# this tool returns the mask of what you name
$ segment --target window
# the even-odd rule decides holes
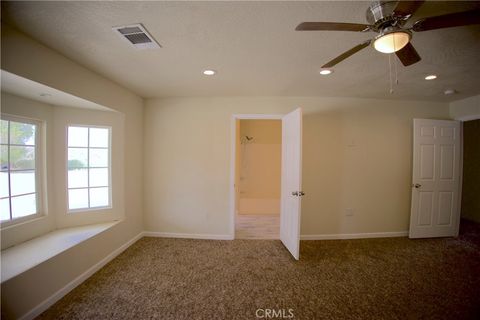
[[[7,222],[27,217],[31,218],[35,215],[39,214],[40,204],[39,185],[40,180],[39,171],[39,139],[38,139],[40,123],[32,120],[2,115],[0,127],[1,134],[0,141],[1,164],[0,173],[0,220],[3,224]]]
[[[90,208],[94,209],[111,207],[110,158],[110,128],[100,127],[68,126],[68,205],[69,211],[76,211]]]

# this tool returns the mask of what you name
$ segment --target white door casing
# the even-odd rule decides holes
[[[458,227],[460,220],[460,208],[459,204],[461,152],[460,125],[459,121],[420,119],[414,119],[414,135],[412,197],[410,227],[409,238],[443,237],[456,236],[458,232]]]
[[[303,195],[301,182],[302,166],[302,110],[300,107],[282,118],[282,154],[281,177],[281,202],[280,225],[280,239],[296,260],[299,260],[300,240],[301,195]]]

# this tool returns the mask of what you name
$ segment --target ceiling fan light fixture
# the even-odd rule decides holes
[[[411,38],[411,34],[407,31],[403,30],[394,30],[390,31],[385,29],[379,36],[377,36],[373,42],[373,45],[376,50],[383,53],[392,53],[396,52],[400,50],[408,44]]]

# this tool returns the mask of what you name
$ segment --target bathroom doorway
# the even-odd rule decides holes
[[[236,119],[235,172],[235,239],[280,239],[280,234],[281,173],[282,143],[282,121],[278,119]]]

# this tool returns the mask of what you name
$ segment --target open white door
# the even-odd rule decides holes
[[[280,239],[296,260],[299,260],[300,238],[301,195],[303,196],[301,185],[302,151],[302,110],[300,107],[282,118],[282,158],[281,181],[281,202],[280,225]]]
[[[419,119],[414,119],[413,179],[412,184],[412,200],[409,238],[445,237],[457,235],[460,217],[460,212],[458,202],[459,197],[460,169],[460,151],[461,147],[460,134],[460,122],[454,121]]]

